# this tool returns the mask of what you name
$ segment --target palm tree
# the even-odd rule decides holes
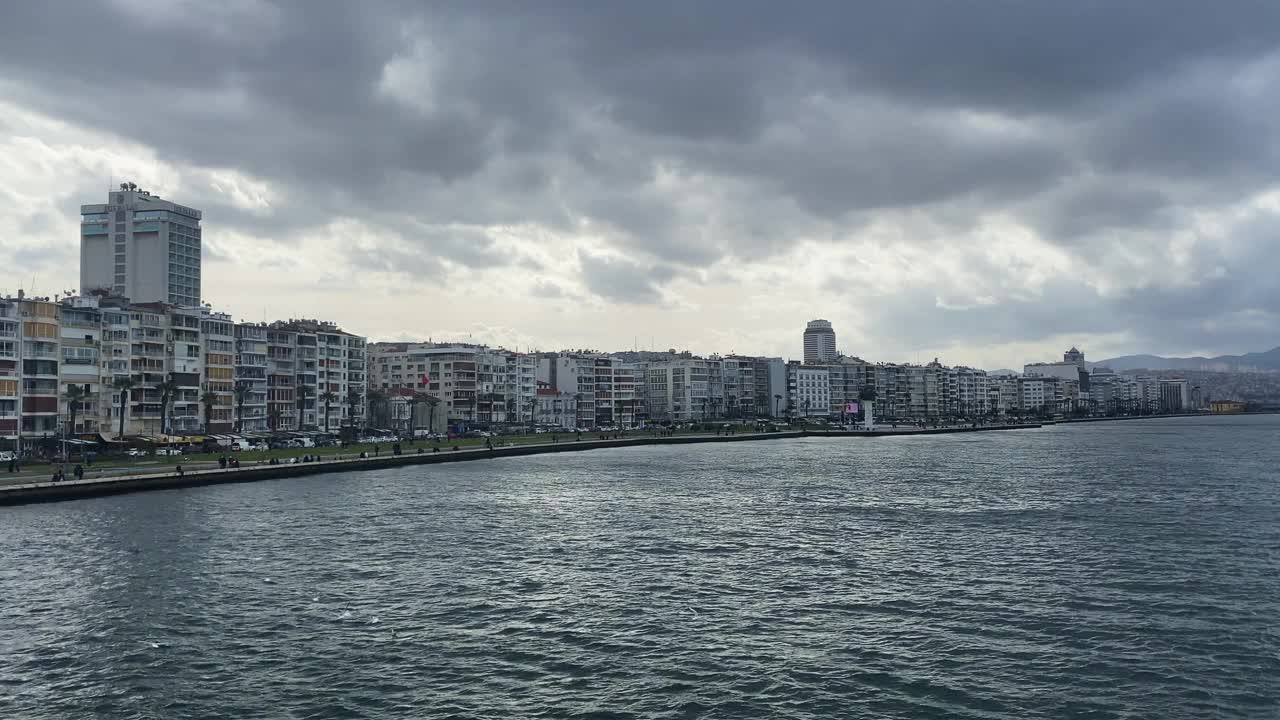
[[[356,427],[356,409],[362,400],[362,394],[355,388],[350,388],[346,396],[346,403],[348,407],[348,416],[352,427]]]
[[[267,415],[269,424],[269,428],[273,431],[278,430],[282,415],[281,411],[277,405],[273,405],[269,407]]]
[[[204,421],[204,433],[210,433],[211,419],[213,409],[218,400],[218,396],[215,392],[209,391],[205,391],[200,397],[200,401],[203,407]]]
[[[130,391],[136,386],[132,378],[128,376],[123,376],[115,379],[113,383],[113,389],[120,391],[120,418],[118,439],[122,439],[124,435],[125,421],[129,400]]]
[[[422,395],[422,400],[428,405],[428,433],[433,433],[434,429],[433,424],[435,409],[441,402],[440,398],[427,394]]]
[[[536,425],[536,414],[538,402],[537,398],[535,397],[529,399],[528,403],[529,415],[529,422],[531,431]]]
[[[774,400],[774,412],[773,414],[775,418],[778,416],[780,402],[782,398],[782,394],[776,394],[773,396]]]
[[[69,419],[69,434],[76,435],[76,423],[80,404],[89,398],[89,394],[83,386],[73,384],[69,384],[62,397],[67,403]]]
[[[306,404],[311,395],[311,388],[306,385],[298,385],[296,391],[296,400],[298,409],[297,424],[297,430],[303,430],[303,421]]]
[[[426,396],[422,393],[418,392],[413,392],[408,398],[407,403],[409,412],[407,421],[408,431],[411,435],[416,429],[416,411],[417,405],[423,401]]]
[[[335,393],[326,390],[319,398],[324,404],[324,429],[327,434],[329,431],[329,426],[330,406],[332,402],[335,402],[339,399]]]
[[[243,430],[244,410],[244,405],[251,389],[251,385],[248,381],[242,380],[235,383],[233,390],[236,406],[236,414],[235,431],[240,434]]]
[[[168,434],[168,408],[174,394],[178,390],[178,386],[170,373],[156,386],[161,394],[161,405],[160,409],[161,429],[162,434]]]
[[[379,427],[389,427],[390,423],[389,419],[384,417],[387,404],[387,395],[380,390],[369,390],[367,397],[369,424]]]

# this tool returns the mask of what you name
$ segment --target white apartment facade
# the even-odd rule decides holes
[[[818,366],[807,366],[793,362],[788,364],[788,403],[793,417],[827,417],[830,413],[830,394],[829,373],[826,367]]]
[[[108,193],[108,203],[81,205],[81,253],[80,257],[81,293],[87,295],[100,291],[128,298],[137,303],[160,302],[182,307],[200,306],[201,291],[202,213],[198,210],[164,200],[128,182]]]

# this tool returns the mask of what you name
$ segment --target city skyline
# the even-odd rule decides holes
[[[935,7],[936,22],[912,24],[899,8],[816,4],[810,13],[759,5],[727,19],[702,7],[671,15],[661,8],[507,7],[362,3],[311,13],[298,4],[244,3],[192,14],[182,4],[104,2],[16,5],[0,33],[0,180],[0,251],[10,260],[0,292],[50,295],[76,286],[77,210],[125,179],[204,213],[202,293],[241,319],[320,315],[381,341],[445,337],[518,347],[680,348],[799,357],[794,328],[818,316],[839,327],[842,351],[887,360],[1017,368],[1079,343],[1099,358],[1129,354],[1212,355],[1273,348],[1280,310],[1266,272],[1271,229],[1280,221],[1273,171],[1276,7],[1254,5],[1229,14],[1192,4],[1153,23],[1150,10],[1133,7]],[[909,28],[919,62],[904,64],[876,28]],[[687,27],[671,46],[662,28]],[[1129,38],[1148,38],[1135,58]]]

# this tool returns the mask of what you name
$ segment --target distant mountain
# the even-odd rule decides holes
[[[1119,357],[1090,363],[1090,365],[1108,367],[1116,371],[1128,371],[1144,369],[1190,370],[1232,372],[1265,371],[1280,371],[1280,346],[1264,352],[1254,352],[1241,355],[1228,355],[1212,357],[1169,358],[1151,355],[1135,355]]]

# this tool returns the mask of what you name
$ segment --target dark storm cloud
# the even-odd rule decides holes
[[[520,262],[483,234],[422,232],[414,228],[532,224],[560,233],[586,233],[617,252],[577,256],[582,283],[600,297],[657,304],[675,273],[720,262],[761,261],[791,246],[799,234],[839,242],[886,212],[916,212],[960,235],[990,214],[1007,214],[1100,275],[1120,271],[1101,259],[1120,237],[1151,262],[1125,271],[1159,275],[1160,241],[1200,213],[1221,208],[1269,187],[1277,173],[1279,4],[1272,1],[1007,3],[911,2],[515,2],[430,3],[252,2],[203,6],[104,0],[81,3],[19,3],[6,7],[0,29],[1,99],[144,143],[174,162],[242,171],[281,191],[269,213],[240,211],[209,195],[219,222],[279,242],[301,242],[336,216],[374,217],[399,238],[392,246],[353,249],[352,262],[378,270],[420,266],[422,277],[442,279],[441,262],[481,269]],[[1147,334],[1168,343],[1209,341],[1243,313],[1280,311],[1274,294],[1230,291],[1231,281],[1267,282],[1239,264],[1238,256],[1273,238],[1251,234],[1222,241],[1235,255],[1222,259],[1202,247],[1204,272],[1180,284],[1135,283],[1165,294],[1101,294],[1096,283],[1075,281],[1061,291],[1092,311],[1078,317],[1095,332],[1160,324],[1191,329]],[[1044,322],[1055,298],[1009,301],[1006,309],[943,310],[923,290],[900,305],[926,328],[962,329],[979,337],[1026,337]],[[938,242],[942,237],[907,237],[902,242]]]
[[[664,300],[660,286],[676,276],[675,270],[667,266],[645,266],[630,259],[597,255],[580,251],[578,258],[583,282],[591,292],[604,298],[624,303],[643,304],[655,304]]]

